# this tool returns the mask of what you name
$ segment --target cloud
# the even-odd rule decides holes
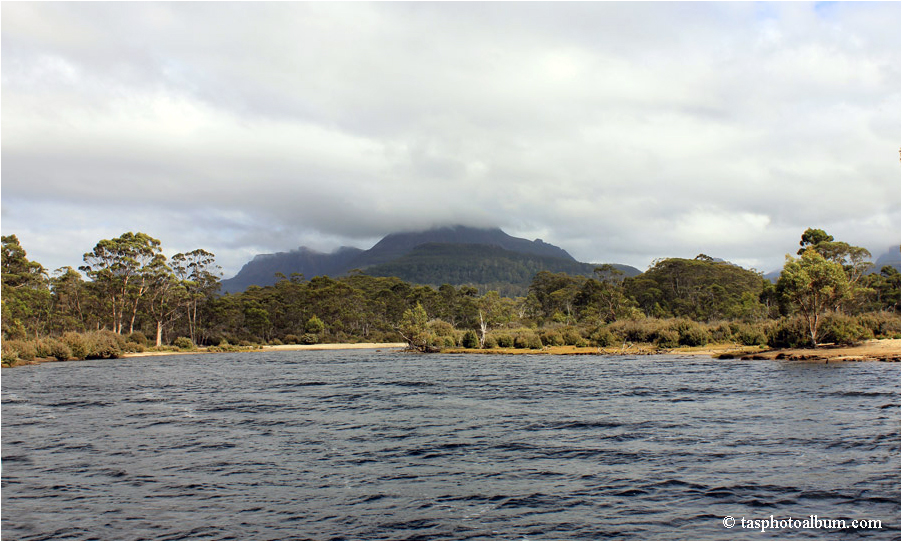
[[[449,224],[499,225],[511,233],[557,243],[583,261],[616,261],[644,268],[654,257],[709,255],[746,262],[765,270],[778,267],[806,227],[822,227],[839,239],[879,249],[899,241],[900,14],[892,4],[722,3],[13,3],[2,6],[2,181],[4,234],[17,233],[30,254],[47,266],[76,265],[97,240],[144,230],[178,251],[202,247],[215,252],[229,276],[255,253],[288,250],[304,244],[323,250],[343,244],[367,247],[385,233]]]

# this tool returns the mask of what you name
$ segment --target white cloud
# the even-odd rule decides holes
[[[644,268],[654,257],[703,253],[776,268],[807,226],[823,227],[838,238],[879,247],[899,242],[900,14],[894,4],[720,3],[6,3],[2,21],[2,134],[4,234],[19,233],[27,251],[74,266],[86,248],[73,241],[141,229],[187,251],[200,245],[220,254],[229,273],[255,252],[368,243],[391,231],[452,223],[502,226],[513,234],[546,239],[584,260],[622,262]],[[53,217],[84,216],[64,225]],[[56,231],[72,243],[52,243]]]

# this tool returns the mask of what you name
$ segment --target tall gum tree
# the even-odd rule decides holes
[[[777,282],[777,289],[784,297],[806,321],[812,346],[816,347],[821,334],[820,325],[823,315],[852,294],[848,276],[840,264],[828,260],[813,247],[809,245],[797,259],[787,254],[786,263]]]
[[[108,300],[113,332],[122,333],[125,315],[130,312],[129,333],[133,331],[138,308],[141,298],[148,290],[154,267],[159,264],[161,256],[160,241],[140,232],[136,233],[129,232],[122,234],[119,238],[100,240],[91,252],[84,254],[85,265],[79,268],[96,283]]]

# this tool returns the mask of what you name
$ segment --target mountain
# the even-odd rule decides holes
[[[887,265],[894,267],[897,270],[902,271],[902,250],[902,246],[890,246],[888,251],[877,258],[874,262],[873,272],[879,273],[882,268]]]
[[[331,253],[323,253],[304,247],[290,252],[281,252],[274,254],[263,254],[255,256],[251,261],[244,265],[236,276],[221,282],[221,292],[226,293],[242,292],[250,285],[266,286],[275,284],[277,280],[276,274],[281,273],[289,277],[293,273],[301,273],[306,278],[323,275],[341,275],[354,268],[350,263],[364,252],[362,249],[351,247],[342,247]]]
[[[243,266],[236,276],[222,281],[222,291],[227,293],[244,291],[250,285],[266,286],[276,283],[275,273],[291,274],[302,273],[307,279],[320,275],[339,276],[353,269],[361,269],[370,274],[374,266],[393,263],[393,267],[376,267],[375,271],[381,274],[390,269],[406,280],[418,283],[430,283],[406,265],[428,266],[435,277],[436,257],[448,263],[449,254],[458,259],[453,266],[462,274],[461,266],[473,265],[484,270],[471,272],[486,278],[501,276],[501,271],[487,274],[488,259],[498,258],[497,270],[503,262],[515,262],[519,271],[511,271],[514,275],[541,262],[562,271],[568,266],[589,270],[581,274],[591,274],[593,266],[579,263],[565,250],[537,239],[532,241],[508,235],[499,228],[478,228],[455,226],[419,232],[390,233],[368,250],[344,247],[330,254],[322,253],[303,247],[291,252],[259,255]],[[416,249],[425,245],[456,245],[441,252],[436,246],[414,253]],[[628,274],[639,271],[627,266],[621,266]],[[489,250],[474,249],[475,246],[493,248]],[[397,261],[411,254],[412,259]],[[452,284],[463,284],[464,282],[448,281]],[[532,257],[525,259],[511,254]],[[478,284],[488,284],[479,280]]]
[[[466,284],[475,286],[482,291],[495,290],[504,296],[514,296],[525,295],[534,276],[542,270],[577,275],[592,276],[597,265],[578,262],[572,258],[568,258],[511,251],[496,245],[441,243],[426,243],[418,246],[403,256],[389,262],[368,267],[364,272],[372,276],[393,276],[409,282],[430,285],[436,287],[446,283],[456,285]],[[624,265],[614,265],[628,277],[640,274],[640,270]]]

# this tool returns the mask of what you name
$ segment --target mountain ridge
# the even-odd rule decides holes
[[[400,232],[388,234],[368,250],[351,247],[342,247],[331,253],[323,253],[303,246],[293,251],[258,255],[244,265],[234,277],[222,281],[222,291],[226,293],[241,292],[251,285],[264,286],[275,284],[277,272],[289,276],[294,273],[301,273],[307,278],[320,275],[340,276],[354,269],[363,269],[389,263],[408,254],[421,245],[441,244],[493,246],[500,250],[542,258],[551,258],[574,264],[580,263],[563,249],[538,239],[532,241],[511,236],[499,228],[476,228],[458,225],[415,232]]]

